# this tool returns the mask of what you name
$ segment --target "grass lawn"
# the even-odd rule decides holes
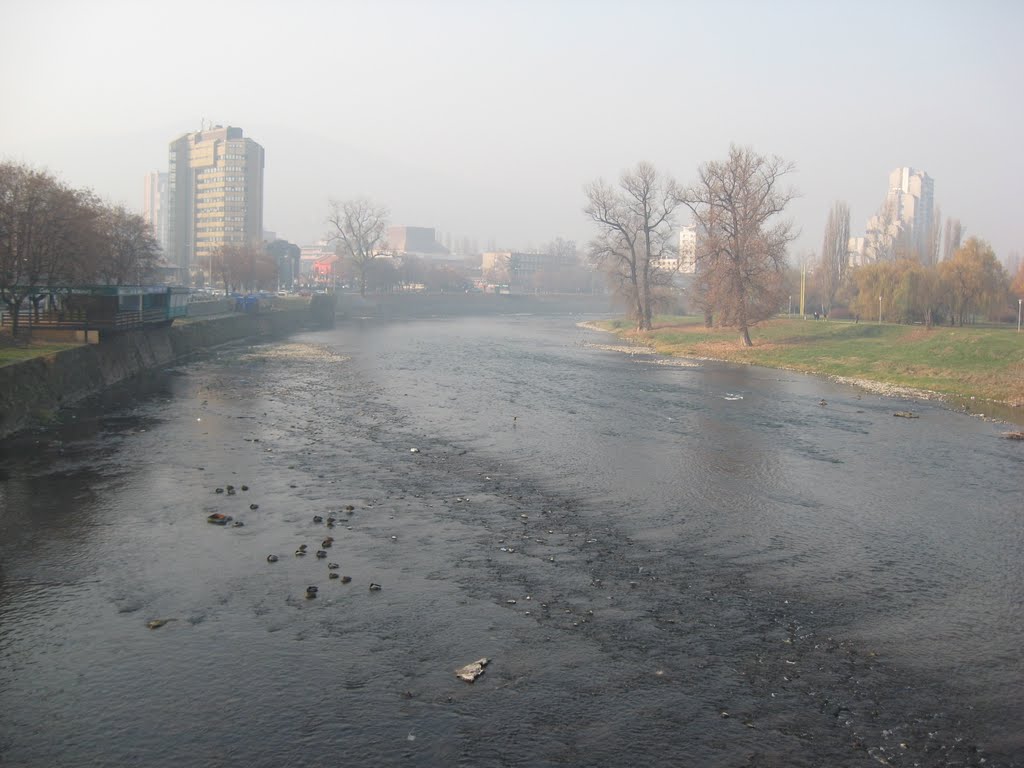
[[[777,318],[750,329],[754,347],[746,348],[739,343],[739,335],[734,329],[705,329],[702,317],[658,317],[651,332],[636,333],[623,320],[605,322],[604,327],[647,344],[666,355],[711,358],[819,374],[857,378],[951,395],[970,396],[1010,403],[1024,403],[1024,333],[1018,335],[1015,328],[964,328],[909,326]]]
[[[73,348],[82,345],[78,343],[32,343],[26,347],[6,346],[0,343],[0,366],[6,365],[37,357],[52,354],[64,350]]]

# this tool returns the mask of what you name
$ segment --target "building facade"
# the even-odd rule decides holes
[[[217,126],[210,129],[183,135],[170,143],[169,152],[167,223],[168,231],[167,260],[188,273],[211,273],[213,252],[221,246],[261,243],[263,227],[264,148],[251,139],[244,137],[241,128]]]
[[[155,171],[145,175],[144,180],[143,205],[142,215],[151,228],[151,233],[166,255],[169,247],[168,238],[168,174]]]
[[[394,255],[409,255],[423,258],[444,260],[450,258],[451,254],[448,248],[437,241],[434,228],[409,226],[389,226],[387,232],[387,247],[389,252]]]
[[[912,256],[926,263],[933,245],[934,231],[934,180],[925,172],[909,167],[901,167],[892,171],[889,176],[889,189],[884,203],[878,214],[868,220],[862,252],[862,259],[872,262],[892,260],[899,255]]]

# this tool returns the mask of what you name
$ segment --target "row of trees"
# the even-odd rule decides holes
[[[236,291],[251,292],[277,289],[280,281],[280,268],[279,259],[269,251],[268,246],[251,244],[226,244],[219,247],[213,252],[211,262],[213,272],[211,279],[222,284],[226,296]]]
[[[841,297],[855,314],[871,317],[880,312],[888,321],[905,323],[922,322],[928,326],[945,321],[959,325],[979,319],[999,321],[1016,310],[1016,301],[1010,301],[1014,288],[1019,296],[1024,296],[1024,269],[1013,283],[989,244],[981,239],[972,236],[950,257],[933,266],[925,265],[916,260],[906,259],[861,266],[852,269],[852,280],[845,284]]]
[[[586,186],[586,214],[598,227],[598,236],[590,243],[589,260],[605,272],[613,289],[626,300],[639,330],[650,329],[655,306],[666,298],[673,274],[658,267],[663,258],[674,254],[675,215],[680,208],[689,209],[698,234],[697,272],[692,292],[709,325],[716,319],[721,324],[738,328],[743,345],[752,345],[748,329],[777,312],[785,289],[786,248],[795,236],[791,222],[780,217],[796,193],[783,185],[794,165],[774,156],[763,156],[748,148],[732,146],[726,160],[706,162],[698,168],[698,180],[686,188],[644,161],[622,175],[616,187],[600,179]]]
[[[10,311],[16,334],[19,309],[28,301],[37,313],[45,297],[67,285],[97,283],[111,284],[140,283],[147,278],[158,262],[160,249],[144,220],[123,207],[105,204],[92,190],[72,188],[51,174],[19,163],[3,162],[0,166],[0,299]]]

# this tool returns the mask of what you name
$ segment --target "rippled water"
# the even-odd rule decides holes
[[[931,405],[891,401],[789,373],[706,363],[687,368],[601,348],[610,339],[576,327],[574,317],[520,317],[352,324],[262,347],[229,349],[150,381],[142,398],[115,392],[100,409],[80,410],[63,429],[27,436],[7,446],[0,465],[0,765],[814,765],[1024,765],[1022,639],[1024,512],[1021,491],[1024,444],[1000,440],[998,426]],[[328,531],[312,517],[338,516],[327,561],[292,555],[302,542],[315,550]],[[473,686],[455,679],[452,670],[485,655],[493,661]],[[211,510],[232,514],[246,525],[223,529],[204,522]],[[330,560],[353,582],[327,579]],[[249,486],[232,497],[214,490],[228,484]],[[145,626],[154,617],[174,620],[154,631]],[[303,599],[306,585],[319,585],[319,598]],[[920,419],[892,418],[910,408]]]

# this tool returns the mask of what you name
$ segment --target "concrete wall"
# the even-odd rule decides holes
[[[281,336],[300,329],[309,324],[310,316],[308,309],[300,309],[213,318],[162,328],[126,333],[97,344],[92,344],[0,367],[0,436],[4,436],[44,420],[62,406],[71,404],[145,371],[173,363],[203,349],[248,338]]]

